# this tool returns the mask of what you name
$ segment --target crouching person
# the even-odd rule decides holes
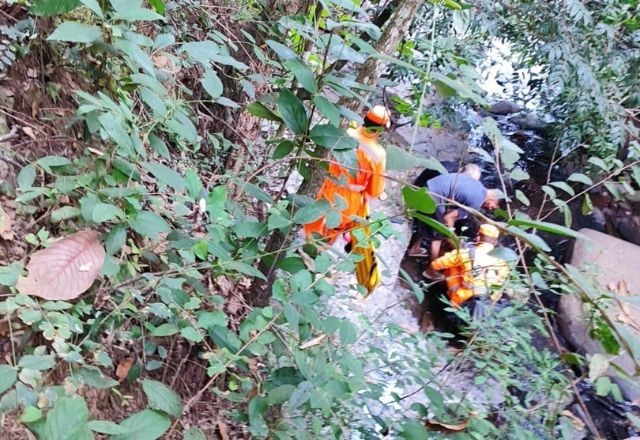
[[[490,255],[491,251],[495,248],[499,240],[499,230],[496,226],[489,224],[481,224],[475,243],[462,248],[451,251],[431,262],[430,269],[443,272],[447,287],[447,296],[456,307],[464,306],[470,308],[471,315],[475,318],[483,310],[486,303],[498,301],[501,297],[504,286],[508,279],[510,274],[509,266],[505,260]]]

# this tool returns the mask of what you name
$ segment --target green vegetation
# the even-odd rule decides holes
[[[629,338],[624,324],[613,324],[604,312],[612,294],[600,293],[586,274],[555,261],[539,231],[575,238],[570,203],[579,200],[589,211],[589,190],[603,184],[620,199],[640,188],[637,135],[638,79],[638,1],[583,2],[475,1],[470,2],[397,0],[366,5],[354,0],[291,1],[237,0],[11,0],[0,6],[0,17],[11,17],[0,28],[0,72],[44,95],[24,114],[32,90],[13,98],[21,113],[2,101],[0,110],[34,148],[0,148],[0,160],[21,168],[0,189],[16,208],[0,210],[0,244],[20,242],[0,270],[0,427],[29,430],[41,439],[270,438],[378,438],[384,433],[411,440],[455,434],[456,438],[564,438],[571,424],[560,403],[575,394],[575,377],[566,360],[594,381],[598,394],[620,399],[620,389],[603,374],[609,361],[534,347],[534,334],[553,334],[548,311],[539,299],[542,292],[578,295],[591,308],[593,334],[610,352],[640,353],[639,341]],[[355,143],[344,130],[390,79],[406,78],[418,85],[410,99],[393,99],[397,110],[422,126],[441,126],[442,108],[424,108],[423,97],[440,94],[445,111],[461,104],[486,108],[488,101],[476,80],[489,35],[511,42],[524,66],[542,65],[544,76],[531,91],[542,98],[541,110],[556,117],[551,131],[559,146],[556,156],[580,166],[566,181],[548,181],[539,217],[527,215],[528,198],[510,185],[530,178],[517,163],[525,152],[501,134],[495,121],[487,117],[482,125],[495,150],[484,157],[501,171],[510,207],[494,221],[518,243],[511,254],[513,307],[493,311],[479,324],[458,311],[469,324],[470,341],[459,354],[446,349],[449,334],[411,332],[394,324],[380,328],[375,315],[358,322],[331,313],[328,303],[337,291],[336,272],[353,270],[356,254],[341,259],[294,239],[301,226],[327,214],[328,205],[313,198],[327,161],[353,164]],[[419,217],[418,207],[436,208],[429,195],[403,182],[406,215]],[[390,217],[380,213],[372,219],[373,241],[395,236]],[[284,185],[295,170],[306,180],[298,194],[290,194]],[[396,169],[411,169],[419,160],[408,153],[397,156]],[[502,393],[502,399],[472,400],[470,393]],[[32,273],[56,274],[54,283],[34,280]],[[555,210],[563,214],[564,226],[547,222]],[[425,288],[407,280],[419,301]],[[471,377],[460,389],[455,372]],[[376,342],[375,334],[384,334],[385,347]],[[412,412],[401,408],[413,396]],[[411,388],[415,396],[397,394]]]

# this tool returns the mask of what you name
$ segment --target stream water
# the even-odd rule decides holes
[[[512,195],[518,190],[522,191],[530,201],[529,207],[517,202],[517,209],[535,218],[541,213],[555,205],[543,206],[544,193],[541,187],[551,181],[565,181],[567,175],[559,165],[551,166],[555,146],[545,136],[544,130],[523,129],[510,115],[492,115],[498,122],[502,134],[521,147],[524,153],[517,165],[530,175],[530,179],[518,182],[511,182],[504,176],[500,177],[493,163],[482,160],[481,149],[491,154],[493,147],[480,129],[471,130],[469,138],[469,148],[465,162],[475,162],[483,168],[482,182],[489,188],[500,188],[502,180],[506,181],[508,193]],[[637,413],[640,408],[628,402],[617,402],[610,397],[598,396],[589,382],[583,379],[576,379],[580,394],[601,435],[608,439],[626,439],[639,434],[630,425],[625,415],[628,411]],[[568,259],[571,248],[571,240],[557,235],[541,233],[540,236],[548,243],[552,250],[552,256],[562,263]],[[603,225],[592,215],[583,215],[578,206],[572,206],[572,228],[577,229],[585,227],[602,231]],[[557,351],[548,339],[538,333],[534,339],[538,349],[545,348],[552,351]],[[553,293],[545,292],[542,296],[543,301],[551,310],[555,310],[559,297]],[[442,322],[442,307],[432,307],[430,319],[437,325]],[[564,215],[557,212],[550,216],[547,221],[564,224]],[[416,262],[405,261],[404,267],[415,275],[420,272],[416,268]],[[584,419],[585,415],[580,407],[574,403],[568,407],[579,417]],[[472,125],[480,126],[480,115],[470,112],[468,116]],[[556,334],[568,350],[573,350],[563,339],[553,317]],[[458,162],[446,162],[442,164],[452,172],[457,168]],[[503,245],[515,248],[514,243],[508,239],[503,239]],[[577,378],[583,375],[584,371],[575,371]],[[535,255],[531,254],[527,256],[530,263]],[[418,262],[419,266],[424,263]]]

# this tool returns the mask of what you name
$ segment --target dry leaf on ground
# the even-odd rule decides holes
[[[327,334],[323,334],[310,340],[300,345],[299,348],[300,350],[304,350],[315,346],[320,344],[321,343],[327,338]]]
[[[227,426],[222,420],[218,420],[216,424],[217,424],[218,432],[221,440],[229,440],[229,433],[228,435],[229,430]]]
[[[438,430],[446,432],[449,431],[455,431],[455,432],[464,430],[468,426],[469,420],[463,421],[465,422],[455,424],[451,423],[446,423],[440,422],[434,419],[431,419],[426,422],[426,426],[434,430]]]
[[[20,293],[41,297],[48,300],[69,300],[77,297],[91,287],[98,275],[105,259],[105,251],[100,241],[98,231],[82,231],[53,243],[49,248],[34,252],[27,266],[28,276],[19,279],[16,287]]]
[[[134,363],[134,359],[129,357],[122,360],[118,365],[116,369],[116,376],[121,383],[128,375]]]
[[[13,240],[12,223],[11,219],[7,213],[0,207],[0,237],[5,240]]]

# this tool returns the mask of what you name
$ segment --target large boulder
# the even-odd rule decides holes
[[[632,296],[640,296],[640,271],[637,266],[640,259],[640,246],[616,238],[591,229],[583,229],[579,231],[590,240],[577,240],[570,263],[577,267],[585,267],[594,275],[603,290],[610,290],[609,286],[626,285],[627,292],[621,293]],[[606,353],[601,344],[589,336],[588,318],[581,300],[575,295],[568,294],[562,297],[559,304],[558,321],[565,338],[577,349],[586,354]],[[622,303],[615,302],[607,311],[607,315],[615,323],[624,323],[630,334],[635,338],[640,338],[640,308],[635,308],[626,302]],[[619,386],[628,400],[640,400],[640,378],[636,377],[631,380],[626,379],[617,374],[613,368],[609,368],[608,373]],[[620,356],[608,356],[611,361],[626,371],[630,377],[634,375],[635,365],[631,356],[622,349]],[[623,308],[618,304],[624,304]]]
[[[458,161],[468,147],[467,136],[465,133],[456,132],[445,128],[418,127],[416,134],[415,141],[413,145],[413,153],[421,156],[432,157],[440,161]],[[410,124],[399,128],[390,134],[389,139],[391,142],[403,147],[410,147],[412,141],[414,128]]]
[[[506,115],[510,114],[517,113],[523,110],[523,108],[509,101],[504,100],[495,103],[491,105],[489,109],[489,113],[496,115]]]

